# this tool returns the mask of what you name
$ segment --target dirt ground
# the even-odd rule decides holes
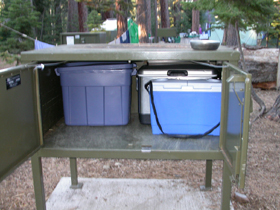
[[[233,186],[232,194],[237,191],[246,195],[249,199],[249,203],[243,204],[237,202],[232,195],[232,201],[233,205],[236,210],[267,209],[280,209],[280,122],[276,123],[262,117],[251,125],[248,153],[248,159],[245,190],[240,190]],[[149,178],[166,179],[183,179],[187,181],[190,186],[197,188],[204,184],[205,168],[205,161],[192,161],[188,160],[184,161],[142,160],[132,160],[78,159],[78,172],[80,177],[111,178],[141,178],[145,179]],[[9,176],[0,183],[0,210],[18,209],[23,210],[35,209],[35,201],[32,176],[31,161],[27,160]],[[70,171],[69,160],[64,158],[42,158],[46,199],[50,196],[61,177],[70,176]],[[216,194],[221,192],[222,174],[222,161],[214,161],[213,164],[212,194],[218,203]],[[264,100],[269,109],[280,92],[275,90],[266,91],[260,90],[256,90],[258,95]],[[258,111],[258,107],[254,101],[254,110],[250,117],[254,119]],[[214,207],[209,207],[209,209],[217,209]]]

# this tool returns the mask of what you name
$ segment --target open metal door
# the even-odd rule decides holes
[[[225,62],[224,65],[229,67],[224,68],[222,74],[223,83],[222,96],[222,103],[221,126],[220,144],[220,148],[224,156],[226,162],[227,162],[232,174],[232,178],[237,182],[239,188],[244,188],[245,182],[246,169],[247,157],[247,153],[249,134],[249,123],[250,113],[252,109],[251,105],[251,75],[245,72],[231,64]]]
[[[42,138],[40,126],[40,106],[38,100],[38,79],[37,71],[35,67],[37,65],[23,65],[21,66],[0,70],[0,117],[1,121],[0,126],[0,182],[18,166],[35,152],[39,148],[42,143]]]

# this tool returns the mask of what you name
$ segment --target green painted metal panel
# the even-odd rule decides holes
[[[150,125],[141,125],[137,114],[131,114],[129,125],[123,126],[66,126],[63,120],[59,122],[52,128],[52,132],[47,133],[45,136],[44,148],[49,148],[79,149],[84,149],[104,151],[113,150],[111,151],[146,152],[146,153],[151,152],[162,151],[167,153],[175,151],[189,152],[194,151],[200,151],[204,152],[209,151],[219,151],[219,136],[206,136],[200,139],[192,139],[184,140],[186,139],[169,138],[163,135],[153,135],[152,130]]]
[[[42,125],[43,133],[46,133],[49,129],[51,127],[60,119],[63,117],[63,105],[62,92],[60,82],[60,77],[57,76],[54,70],[55,66],[54,67],[45,65],[45,68],[42,72],[41,69],[38,73],[39,77],[40,88],[39,86],[40,96],[40,101],[42,120]]]
[[[160,61],[164,62],[171,61],[185,61],[189,60],[204,61],[227,61],[231,63],[235,62],[239,60],[239,52],[233,50],[222,46],[217,51],[201,51],[193,50],[190,45],[174,44],[158,44],[155,43],[151,44],[119,44],[115,45],[99,44],[89,44],[67,45],[62,45],[52,48],[22,52],[21,57],[23,63],[27,63],[35,61],[39,62],[72,61]]]
[[[252,104],[251,97],[251,92],[252,84],[251,79],[252,81],[251,75],[247,75],[245,82],[245,88],[246,86],[245,93],[245,98],[244,111],[243,128],[243,132],[241,148],[240,153],[240,159],[238,159],[238,161],[240,160],[240,167],[239,182],[239,186],[240,188],[244,188],[245,186],[245,180],[247,164],[247,155],[249,136],[249,125],[251,109],[251,102]]]
[[[74,149],[66,148],[46,148],[44,147],[37,152],[38,156],[43,157],[65,157],[88,158],[94,158],[117,159],[157,159],[180,160],[208,160],[206,159],[213,160],[223,160],[224,158],[222,154],[219,150],[211,151],[194,151],[196,150],[190,151],[158,151],[144,152],[140,151],[118,150],[112,150],[114,149],[108,150],[85,149],[73,148]]]
[[[245,72],[229,63],[224,64],[229,66],[223,69],[223,79],[222,118],[221,137],[220,142],[220,146],[230,169],[232,173],[236,179],[240,188],[244,188],[245,180],[246,169],[247,153],[249,128],[249,124],[251,101],[251,75]]]
[[[45,194],[43,178],[43,174],[41,157],[40,157],[36,154],[34,154],[31,158],[32,171],[33,177],[33,183],[35,195],[36,205],[36,209],[39,210],[46,210]]]
[[[27,67],[21,66],[7,69],[0,70],[0,118],[1,120],[0,127],[0,182],[20,164],[36,151],[35,150],[40,146],[40,132],[38,124],[39,120],[37,113],[38,111],[36,93],[36,86],[35,82],[36,72],[33,71],[34,67]]]
[[[116,39],[117,35],[117,31],[106,31],[106,43],[108,43]]]
[[[159,28],[158,30],[157,28],[157,33],[158,37],[176,37],[177,35],[176,28]]]
[[[230,168],[229,168],[227,163],[224,160],[223,166],[222,189],[222,197],[221,210],[230,210],[231,191],[232,187],[232,178],[231,180],[232,174]]]
[[[68,32],[66,33],[62,33],[60,34],[61,44],[70,44],[69,41],[72,43],[73,40],[74,44],[81,44],[100,43],[106,43],[106,32]]]

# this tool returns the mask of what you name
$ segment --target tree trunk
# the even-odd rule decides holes
[[[227,28],[226,44],[228,46],[236,46],[238,45],[237,40],[237,35],[235,27],[231,24],[229,24]]]
[[[67,30],[69,32],[77,32],[79,30],[78,15],[78,3],[74,0],[69,0],[68,3],[68,13]]]
[[[44,20],[45,10],[44,8],[42,15],[42,21],[40,34],[40,38],[38,39],[42,40],[44,29]]]
[[[61,7],[60,2],[56,2],[55,5],[55,21],[54,36],[53,35],[54,39],[53,42],[55,43],[59,42],[60,33],[62,30],[62,26],[61,11]]]
[[[192,10],[192,31],[196,31],[197,33],[198,34],[199,34],[200,20],[199,15],[199,11],[197,10]],[[193,0],[196,1],[198,0]]]
[[[161,28],[170,28],[169,14],[168,7],[168,0],[160,0],[161,14]]]
[[[222,44],[225,45],[226,45],[227,35],[227,27],[225,27],[223,35],[223,39]]]
[[[32,27],[33,35],[34,36],[36,36],[36,31],[35,27]],[[30,0],[31,7],[32,7],[31,11],[33,12],[33,8],[34,4],[33,6],[33,0]]]
[[[155,33],[154,31],[155,42],[157,42],[157,31],[158,25],[157,10],[157,0],[154,0],[154,6],[155,20]]]
[[[139,43],[146,43],[148,42],[147,25],[146,6],[146,1],[144,0],[137,0],[136,5],[137,3],[137,19],[138,29]]]
[[[181,2],[175,2],[174,5],[174,9],[173,7],[174,13],[174,18],[173,16],[174,22],[174,26],[178,28],[179,26],[179,25],[181,18],[180,3]]]
[[[267,31],[266,36],[266,48],[268,48],[269,35]]]
[[[146,11],[147,19],[147,31],[148,37],[152,35],[151,30],[151,0],[146,0],[146,6],[147,10],[146,8],[147,13]]]
[[[222,43],[228,46],[237,46],[238,44],[237,40],[237,36],[235,28],[232,24],[229,24],[224,30],[223,42]]]
[[[278,33],[276,44],[276,48],[279,48],[279,43],[280,35]]]
[[[86,24],[87,20],[88,12],[88,10],[86,6],[85,2],[78,2],[78,11],[79,27],[79,31],[82,32],[87,32],[88,30],[88,28]]]
[[[246,72],[248,72],[246,68],[244,56],[241,44],[241,41],[239,32],[239,28],[238,21],[236,21],[235,24],[235,29],[237,38],[238,46],[240,52],[240,56],[242,69]],[[257,102],[260,107],[260,112],[256,118],[253,121],[257,120],[260,117],[265,113],[266,109],[265,103],[259,98],[255,92],[253,86],[251,89],[251,94],[253,99]]]
[[[107,20],[105,19],[113,18],[113,11],[111,10],[103,12],[101,12],[102,21],[103,20]]]
[[[275,101],[274,105],[272,107],[268,112],[266,115],[267,118],[271,120],[278,121],[280,121],[280,94]]]
[[[266,115],[266,116],[268,119],[280,122],[280,94],[275,101],[274,105],[272,107],[268,112]],[[279,48],[278,61],[278,70],[279,72],[280,64],[280,50]],[[279,88],[279,78],[276,78],[276,87]],[[279,34],[278,37],[279,39]]]
[[[125,31],[126,33],[127,27],[127,11],[124,10],[119,3],[122,0],[116,0],[116,8],[117,12],[116,17],[117,15],[117,38],[119,38]],[[123,13],[124,15],[120,14]]]

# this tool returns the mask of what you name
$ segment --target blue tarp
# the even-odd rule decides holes
[[[129,31],[128,29],[125,33],[124,32],[120,38],[120,43],[130,43]]]
[[[53,47],[55,47],[55,45],[53,45],[46,43],[36,40],[34,42],[35,50],[43,49]]]
[[[109,44],[115,44],[126,43],[130,43],[130,34],[128,29],[127,31],[122,34],[119,38],[108,43]]]

